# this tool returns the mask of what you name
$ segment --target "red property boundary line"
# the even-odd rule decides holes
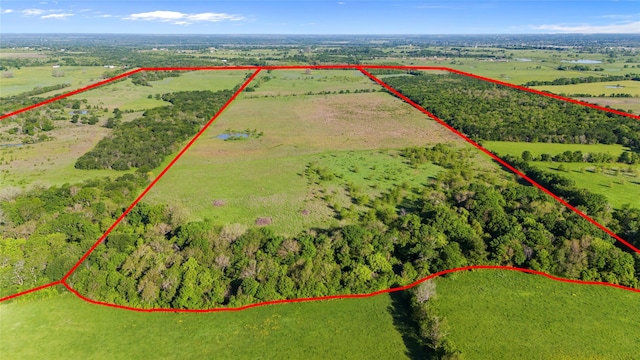
[[[60,280],[12,295],[0,298],[1,302],[56,285],[63,285],[78,297],[90,303],[136,311],[153,312],[205,312],[241,310],[253,307],[286,302],[296,302],[345,298],[354,298],[367,297],[407,289],[431,278],[452,272],[476,269],[501,269],[514,270],[541,275],[554,280],[573,283],[609,286],[636,292],[640,290],[616,284],[566,279],[533,270],[503,266],[486,266],[480,265],[446,270],[429,276],[406,286],[378,291],[366,294],[339,295],[311,298],[305,298],[273,301],[253,304],[237,308],[222,308],[198,310],[176,309],[141,309],[100,302],[87,298],[80,294],[67,283],[69,277],[103,241],[108,235],[159,180],[208,128],[262,70],[313,69],[351,69],[358,70],[371,79],[471,144],[513,172],[552,197],[635,252],[640,253],[638,249],[607,228],[597,222],[542,186],[526,176],[503,160],[481,146],[365,70],[366,69],[429,70],[445,71],[462,75],[569,102],[640,120],[638,116],[588,103],[507,83],[445,67],[419,66],[355,65],[312,65],[308,66],[295,65],[291,66],[263,66],[195,67],[141,68],[124,73],[117,76],[73,91],[7,114],[0,116],[0,120],[100,86],[142,71],[184,71],[207,70],[250,70],[255,71],[222,107],[189,142],[167,166],[145,189],[123,213],[66,274]]]
[[[366,298],[378,295],[406,290],[416,286],[421,283],[443,275],[471,270],[506,270],[532,274],[545,277],[549,279],[561,282],[584,285],[597,285],[616,288],[637,293],[640,293],[640,289],[604,282],[575,280],[558,277],[539,271],[523,268],[505,266],[489,265],[476,265],[450,269],[435,273],[404,286],[396,287],[363,294],[350,294],[277,300],[256,303],[238,307],[227,307],[204,309],[183,309],[161,308],[137,308],[98,301],[88,298],[81,294],[66,283],[62,283],[67,289],[79,298],[91,304],[138,312],[151,313],[157,312],[168,313],[201,313],[224,312],[234,312],[262,306],[280,304],[342,299]]]

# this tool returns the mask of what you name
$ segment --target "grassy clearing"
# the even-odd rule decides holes
[[[640,207],[640,165],[629,165],[614,163],[597,164],[593,163],[566,163],[533,161],[530,165],[552,172],[557,173],[574,181],[578,187],[585,188],[593,192],[606,196],[614,207],[618,208],[625,204],[629,204],[635,207]],[[609,153],[616,156],[629,149],[619,145],[610,145],[596,144],[592,145],[572,144],[527,143],[515,142],[497,142],[490,141],[482,143],[486,148],[499,154],[510,154],[519,157],[523,151],[528,150],[535,156],[545,153],[555,155],[565,151],[600,152]],[[557,170],[560,164],[564,167],[564,171]],[[632,172],[623,172],[630,169]],[[620,169],[617,173],[615,169]]]
[[[241,83],[245,75],[244,71],[224,71],[198,71],[182,73],[180,77],[171,77],[149,83],[153,86],[138,86],[133,84],[130,79],[107,85],[70,97],[72,99],[87,99],[88,104],[106,106],[111,110],[116,107],[125,110],[139,111],[168,104],[160,100],[155,99],[156,94],[163,94],[171,92],[184,91],[209,90],[214,91],[230,89]],[[147,97],[152,94],[151,100]]]
[[[263,83],[257,88],[255,92],[245,93],[245,97],[270,95],[275,96],[290,95],[294,94],[301,95],[309,92],[336,91],[352,91],[363,89],[373,89],[378,90],[380,87],[359,71],[355,70],[311,70],[308,75],[305,70],[277,70],[270,73],[264,72],[259,75],[258,79],[268,76],[272,79]]]
[[[540,162],[530,162],[533,166],[553,172],[575,181],[576,185],[587,189],[593,192],[606,196],[613,207],[619,208],[624,204],[629,204],[633,207],[640,208],[640,165],[608,164],[572,163]],[[564,167],[565,171],[557,170],[560,164]],[[630,173],[626,173],[622,171],[630,169],[636,172]],[[605,169],[597,170],[598,166],[603,166]],[[616,169],[621,170],[616,173]]]
[[[605,82],[589,83],[566,85],[557,85],[539,86],[533,87],[534,89],[548,91],[558,94],[588,94],[596,96],[603,94],[606,96],[613,94],[629,94],[633,96],[640,96],[640,81],[634,81],[628,80],[626,81],[617,81]]]
[[[257,217],[272,217],[274,230],[287,234],[295,234],[308,227],[335,225],[334,213],[321,198],[334,192],[338,202],[344,203],[345,198],[335,183],[322,187],[311,187],[302,175],[308,163],[315,161],[344,176],[344,181],[354,182],[373,195],[403,181],[416,182],[424,181],[438,171],[438,167],[426,167],[417,172],[411,170],[391,151],[377,151],[412,146],[424,146],[440,142],[451,143],[460,142],[455,136],[401,101],[383,93],[241,99],[233,103],[212,126],[157,184],[145,198],[147,202],[177,204],[188,208],[193,219],[209,217],[223,223],[236,222],[252,225]],[[264,132],[264,137],[243,141],[223,141],[215,137],[228,129],[254,129]],[[224,200],[225,206],[213,207],[214,200]],[[300,214],[304,210],[309,210],[307,215]]]
[[[50,66],[43,66],[41,67],[23,67],[19,69],[10,69],[9,71],[13,74],[13,78],[0,78],[0,97],[16,95],[33,89],[39,86],[43,87],[70,82],[71,86],[64,90],[57,90],[51,94],[82,87],[101,80],[101,76],[107,69],[100,67],[80,66],[76,67],[66,66],[54,69]],[[52,77],[53,70],[58,70],[64,73],[64,77]]]
[[[611,288],[561,283],[537,276],[508,271],[492,271],[460,273],[436,280],[438,295],[433,302],[439,314],[446,317],[450,328],[450,338],[462,352],[465,359],[631,359],[638,356],[640,318],[634,315],[640,311],[640,294]]]
[[[567,144],[545,143],[530,143],[520,142],[498,141],[485,141],[481,144],[488,149],[499,154],[508,154],[516,156],[521,156],[522,152],[528,150],[534,156],[539,156],[544,153],[554,155],[562,153],[565,151],[581,151],[584,153],[608,153],[614,156],[618,156],[630,148],[615,144]]]
[[[0,357],[10,359],[60,359],[77,358],[148,359],[169,358],[192,359],[212,358],[221,359],[272,359],[276,358],[307,359],[349,358],[354,359],[388,358],[405,359],[406,348],[401,335],[394,326],[394,320],[388,309],[392,305],[390,296],[379,296],[371,298],[328,301],[270,306],[229,313],[187,314],[137,313],[88,304],[67,293],[50,298],[0,305]]]

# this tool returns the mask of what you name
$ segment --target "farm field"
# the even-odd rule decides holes
[[[117,108],[124,111],[138,111],[148,109],[153,107],[167,105],[163,101],[155,98],[156,93],[160,95],[171,92],[207,90],[214,91],[230,89],[241,83],[245,75],[244,71],[231,71],[198,71],[181,73],[180,77],[171,77],[149,82],[151,86],[141,86],[135,85],[128,79],[84,92],[70,97],[70,99],[86,99],[89,105],[105,106],[110,109]],[[147,97],[152,94],[151,100]]]
[[[109,70],[99,66],[65,66],[55,69],[50,66],[40,66],[38,67],[23,67],[19,69],[12,69],[8,71],[14,75],[10,78],[4,77],[0,77],[0,97],[5,97],[15,95],[32,90],[38,86],[42,87],[66,83],[72,84],[63,90],[58,90],[50,94],[68,91],[85,86],[102,80],[102,74]],[[65,76],[59,77],[52,76],[53,69],[63,72]]]
[[[238,98],[216,121],[145,197],[146,202],[177,204],[189,209],[193,219],[211,218],[220,222],[238,222],[251,226],[258,217],[272,217],[274,229],[285,234],[294,234],[310,226],[324,226],[335,224],[334,213],[321,198],[327,194],[342,206],[350,206],[343,184],[351,183],[363,188],[367,196],[375,196],[392,186],[405,182],[416,185],[424,182],[439,171],[437,166],[426,165],[419,169],[410,169],[392,149],[441,143],[461,143],[456,136],[408,105],[384,93],[375,92],[354,94],[297,96],[282,96],[271,98]],[[331,182],[325,187],[311,186],[303,174],[308,165],[314,162],[342,177]],[[262,137],[239,141],[224,141],[216,138],[227,129],[238,131],[251,128],[264,133]],[[217,199],[224,202],[224,206],[212,206]],[[260,92],[267,87],[270,81],[259,87]]]
[[[508,271],[497,270],[457,273],[452,276],[436,279],[437,295],[433,303],[438,315],[446,317],[449,328],[449,338],[462,352],[465,359],[632,359],[636,357],[640,335],[636,330],[640,325],[640,320],[634,314],[640,311],[640,294],[612,288],[562,283],[537,276]]]
[[[605,195],[614,207],[620,208],[625,204],[629,204],[633,207],[640,207],[640,178],[639,174],[640,165],[629,165],[617,163],[576,163],[532,161],[531,165],[550,172],[559,174],[574,181],[578,187],[585,188],[595,193]],[[628,149],[620,145],[611,145],[597,144],[591,145],[509,142],[502,142],[488,141],[482,143],[486,148],[501,155],[508,154],[520,157],[523,151],[529,150],[534,157],[546,152],[552,155],[560,154],[565,151],[600,152],[618,156],[624,151]],[[557,170],[560,164],[565,170]],[[636,171],[629,173],[624,171],[630,169]],[[597,172],[597,168],[603,168]],[[617,173],[615,169],[620,169]]]
[[[89,304],[67,293],[48,298],[29,300],[0,305],[0,357],[8,359],[130,358],[143,359],[173,358],[190,359],[214,358],[239,359],[273,358],[322,359],[333,358],[368,359],[376,357],[399,359],[408,359],[402,335],[394,325],[394,318],[389,309],[392,305],[391,297],[385,295],[364,299],[353,299],[267,306],[235,312],[197,314],[151,313],[138,313]]]
[[[604,82],[588,83],[565,85],[558,85],[536,86],[531,88],[543,91],[549,91],[558,94],[566,94],[570,95],[575,94],[589,94],[595,96],[603,94],[607,96],[614,94],[628,94],[636,97],[635,101],[638,101],[637,97],[640,97],[640,81],[625,80],[627,81],[618,81]]]

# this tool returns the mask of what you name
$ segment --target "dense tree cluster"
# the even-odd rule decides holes
[[[533,187],[505,181],[493,185],[472,168],[469,156],[444,146],[429,149],[421,148],[408,149],[403,153],[410,163],[434,162],[448,169],[424,187],[410,189],[401,186],[368,201],[364,212],[349,225],[340,228],[308,231],[288,238],[277,235],[268,228],[251,228],[247,231],[231,224],[220,228],[210,221],[176,222],[166,206],[138,205],[125,221],[72,277],[73,286],[89,297],[115,303],[145,307],[203,308],[239,305],[269,300],[373,291],[410,282],[437,271],[473,264],[495,264],[523,266],[565,277],[606,281],[637,287],[640,268],[632,255],[616,247],[613,240],[595,227]]]
[[[157,167],[163,161],[164,157],[175,151],[181,142],[188,139],[197,133],[204,124],[216,113],[233,94],[232,90],[215,91],[189,91],[166,94],[161,97],[173,105],[154,108],[145,112],[141,118],[119,124],[113,122],[114,131],[111,135],[101,140],[93,149],[82,156],[76,161],[75,167],[79,169],[106,169],[125,170],[134,167],[144,171]]]
[[[425,75],[396,77],[385,79],[387,83],[455,128],[477,140],[493,140],[534,142],[619,144],[631,147],[635,151],[640,150],[640,124],[637,120],[558,100],[459,75]]]
[[[145,86],[153,86],[149,83],[153,81],[158,81],[170,77],[180,77],[180,71],[144,71],[142,72],[138,72],[130,76],[131,80],[134,85]]]
[[[132,201],[140,188],[148,181],[145,176],[128,174],[114,180],[107,179],[93,180],[78,184],[35,190],[1,201],[0,208],[0,287],[2,295],[12,294],[39,285],[60,279],[79,259],[122,212],[125,206]]]

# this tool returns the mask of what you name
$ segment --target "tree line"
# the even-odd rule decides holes
[[[630,73],[629,74],[621,75],[596,76],[580,77],[575,77],[569,78],[563,77],[549,81],[540,80],[536,80],[530,81],[524,84],[524,86],[533,86],[556,85],[568,85],[584,83],[607,82],[614,81],[618,81],[631,80],[640,81],[640,74]]]
[[[366,203],[366,209],[348,225],[338,228],[309,230],[292,237],[279,236],[268,227],[243,228],[236,225],[219,226],[210,220],[185,222],[176,220],[168,206],[139,204],[78,271],[71,278],[74,287],[90,298],[137,307],[207,308],[225,306],[238,306],[261,301],[339,294],[368,292],[405,284],[438,271],[474,264],[496,264],[526,267],[564,277],[609,282],[638,287],[639,258],[617,247],[614,241],[600,230],[535,188],[509,181],[489,181],[484,173],[472,170],[472,159],[465,152],[438,145],[433,148],[411,148],[402,152],[409,166],[425,161],[437,163],[447,169],[425,186],[410,188],[400,185]],[[609,211],[606,207],[598,209],[604,215]]]
[[[640,122],[630,118],[579,105],[510,88],[493,83],[453,74],[442,75],[422,74],[415,76],[392,77],[384,80],[390,85],[450,125],[476,140],[568,143],[589,144],[618,144],[630,147],[635,152],[640,151]]]
[[[181,142],[190,138],[198,132],[201,128],[226,102],[234,94],[233,90],[214,91],[189,91],[164,94],[161,98],[172,105],[153,108],[146,111],[143,116],[128,122],[121,123],[114,121],[108,124],[114,129],[112,134],[104,138],[91,150],[80,157],[75,164],[75,168],[82,169],[104,169],[127,170],[133,167],[145,172],[160,165],[166,156],[177,150]]]

